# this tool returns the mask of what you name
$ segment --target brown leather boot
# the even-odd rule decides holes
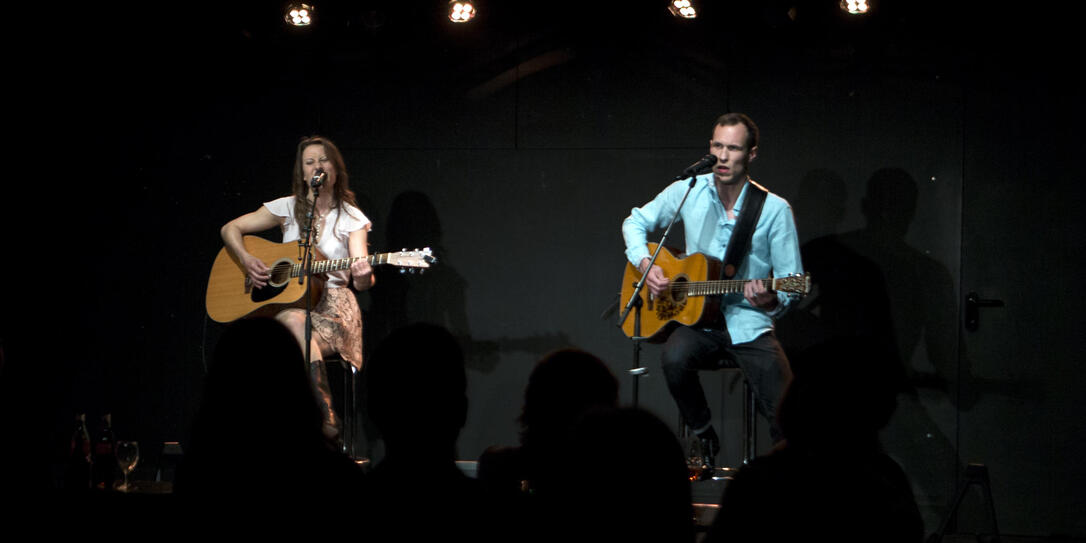
[[[328,440],[338,446],[341,442],[341,423],[334,409],[327,373],[326,365],[323,360],[315,360],[310,363],[310,374],[318,403],[324,420],[322,431]]]

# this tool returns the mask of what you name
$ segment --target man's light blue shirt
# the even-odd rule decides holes
[[[748,255],[742,261],[735,279],[755,279],[785,276],[803,272],[798,237],[790,205],[777,195],[769,193],[754,231]],[[717,193],[712,173],[696,177],[695,185],[682,209],[680,219],[684,228],[687,254],[702,253],[722,260],[736,223],[736,219],[729,219]],[[624,220],[622,228],[628,260],[637,268],[642,259],[652,257],[647,247],[647,233],[665,228],[675,213],[689,185],[686,179],[670,185],[644,206],[632,209],[630,216]],[[728,331],[735,345],[748,342],[773,329],[773,319],[782,315],[795,300],[793,296],[778,292],[779,305],[772,311],[767,312],[750,305],[741,293],[724,295],[722,303]],[[738,217],[747,192],[752,187],[748,181],[744,186],[733,209],[734,215]]]

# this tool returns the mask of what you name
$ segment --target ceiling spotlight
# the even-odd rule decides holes
[[[672,15],[681,18],[692,19],[697,17],[697,12],[691,0],[671,0],[668,8]]]
[[[840,7],[847,12],[855,15],[862,14],[866,14],[870,8],[867,0],[841,0]]]
[[[475,17],[478,11],[470,0],[450,0],[449,5],[450,9],[449,14],[449,19],[455,23],[464,23],[469,21]]]
[[[296,26],[307,26],[312,25],[315,8],[311,5],[299,3],[294,5],[293,3],[287,6],[287,12],[284,17],[285,21],[290,24]]]

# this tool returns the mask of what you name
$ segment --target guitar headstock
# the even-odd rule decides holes
[[[433,256],[431,248],[426,248],[410,250],[404,249],[399,252],[387,253],[387,263],[396,266],[401,267],[401,272],[409,271],[414,272],[415,269],[424,270],[430,268],[431,264],[436,262],[437,258]]]
[[[784,277],[776,278],[773,280],[774,290],[781,291],[791,294],[795,294],[803,296],[809,293],[811,289],[810,272],[802,274],[794,274]]]

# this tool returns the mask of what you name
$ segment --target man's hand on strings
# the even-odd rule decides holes
[[[659,296],[668,286],[670,282],[660,266],[654,265],[648,273],[646,280],[646,285],[653,296]],[[639,268],[643,275],[645,268],[650,260],[646,258],[642,260]]]
[[[744,287],[744,296],[749,303],[753,306],[766,311],[769,311],[775,308],[779,302],[775,291],[767,289],[761,280],[754,280],[746,283]]]

